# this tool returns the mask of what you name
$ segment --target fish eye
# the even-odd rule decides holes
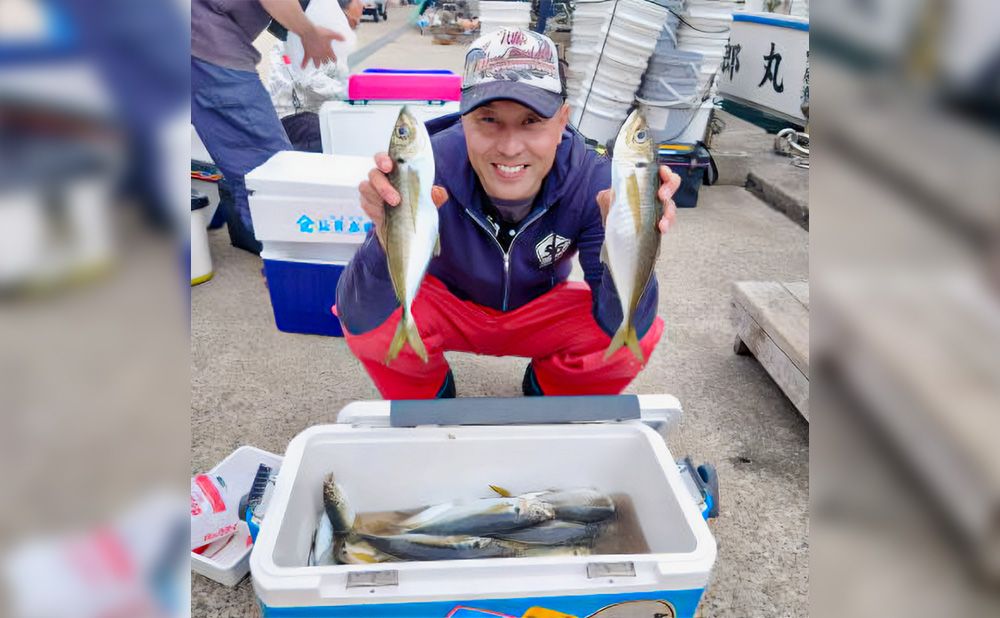
[[[405,139],[409,136],[409,128],[405,126],[397,127],[397,133],[398,137]]]
[[[637,132],[635,137],[637,142],[641,143],[645,142],[647,138],[647,134],[645,130],[641,130]]]

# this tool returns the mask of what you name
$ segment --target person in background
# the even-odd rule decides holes
[[[335,62],[325,62],[319,67],[308,66],[303,70],[296,70],[291,65],[285,49],[285,42],[279,40],[272,48],[269,55],[270,68],[267,86],[274,107],[293,149],[299,151],[321,153],[322,147],[318,110],[325,101],[347,98],[349,70],[346,58],[340,58]],[[352,29],[358,28],[363,11],[363,0],[337,0]]]
[[[304,49],[303,67],[311,62],[314,66],[337,61],[330,42],[344,39],[341,34],[314,24],[305,14],[298,0],[191,0],[191,121],[203,143],[224,176],[223,181],[232,197],[232,205],[227,217],[232,245],[258,254],[261,246],[254,236],[244,178],[247,173],[267,160],[277,152],[292,148],[256,69],[261,56],[252,44],[273,19],[301,37]]]

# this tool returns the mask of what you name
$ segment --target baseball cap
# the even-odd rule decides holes
[[[470,46],[466,54],[460,106],[460,113],[464,115],[487,103],[497,100],[512,100],[528,107],[543,117],[550,118],[557,112],[564,102],[559,71],[558,53],[554,42],[544,35],[523,29],[503,27],[477,38]]]

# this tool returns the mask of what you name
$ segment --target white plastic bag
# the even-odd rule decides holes
[[[331,47],[338,60],[346,61],[348,56],[356,45],[356,34],[350,27],[346,16],[336,0],[311,0],[305,11],[306,16],[316,25],[330,29],[344,36],[344,41],[331,40]],[[301,65],[304,57],[304,50],[301,39],[296,33],[289,31],[285,46],[286,51],[291,63],[291,69],[297,73],[302,71]],[[312,68],[311,61],[306,70]]]
[[[217,540],[225,538],[236,532],[239,517],[237,499],[230,496],[224,480],[220,477],[202,474],[191,479],[191,500],[190,504],[191,518],[191,550],[207,545]]]

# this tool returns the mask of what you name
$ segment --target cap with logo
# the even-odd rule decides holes
[[[545,36],[528,30],[513,28],[500,28],[478,38],[470,45],[465,60],[460,109],[462,115],[466,114],[487,103],[498,100],[511,100],[526,106],[545,118],[552,117],[564,103],[561,84],[557,49],[552,40]]]

